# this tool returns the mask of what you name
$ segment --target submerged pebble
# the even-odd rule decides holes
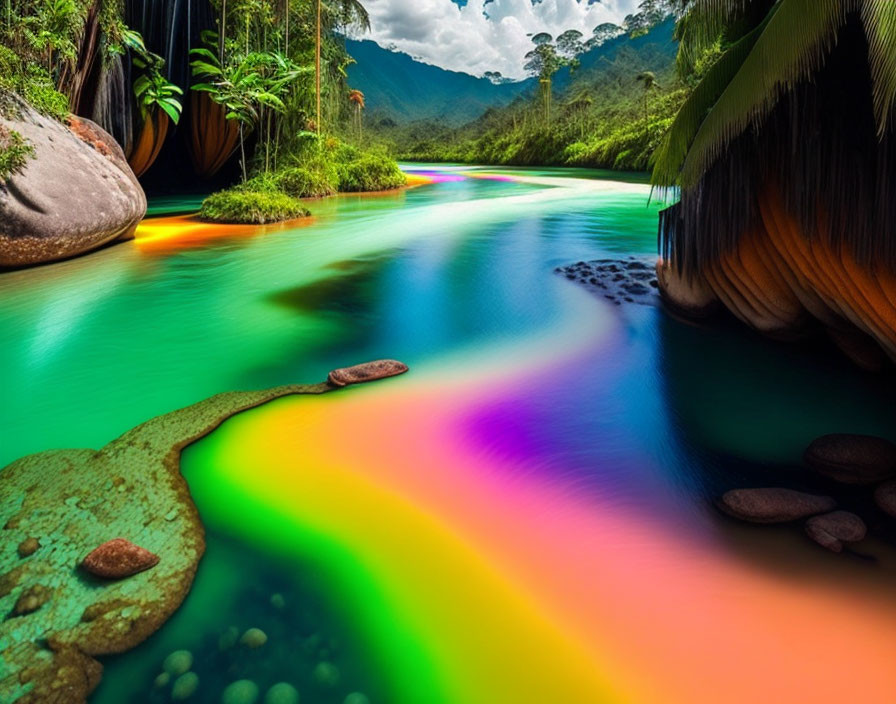
[[[252,680],[238,680],[227,686],[222,693],[221,704],[255,704],[259,695],[259,688]]]
[[[314,681],[320,686],[329,688],[338,685],[340,678],[340,673],[337,667],[333,664],[329,662],[324,661],[317,664],[312,673]]]
[[[295,687],[288,683],[281,682],[269,687],[262,704],[298,704],[300,700],[298,692]]]
[[[170,683],[171,679],[171,675],[167,672],[163,672],[156,676],[154,683],[154,688],[164,688]]]
[[[172,699],[176,701],[182,701],[191,697],[197,690],[199,686],[199,678],[197,674],[193,672],[188,672],[175,679],[172,690]]]
[[[245,631],[240,639],[240,643],[250,648],[257,648],[262,646],[266,643],[268,638],[264,631],[258,628],[251,628]]]
[[[368,697],[362,693],[358,692],[353,692],[346,696],[343,704],[370,704],[370,701]]]
[[[173,652],[167,656],[163,662],[162,668],[164,672],[174,676],[178,676],[187,672],[191,669],[193,662],[193,656],[191,652],[187,650],[179,650]]]

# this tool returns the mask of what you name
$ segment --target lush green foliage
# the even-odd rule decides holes
[[[647,170],[652,154],[688,93],[688,85],[676,79],[673,51],[657,49],[646,36],[638,46],[631,46],[624,38],[616,40],[621,48],[605,56],[590,69],[575,74],[567,85],[555,95],[552,123],[545,125],[543,96],[536,94],[519,99],[506,108],[489,110],[479,119],[459,129],[448,129],[424,123],[401,126],[380,126],[375,129],[376,137],[391,145],[400,158],[409,160],[522,165],[569,165],[626,170]],[[602,32],[613,33],[606,27]]]
[[[43,67],[37,64],[25,62],[10,49],[0,44],[0,92],[16,93],[41,113],[62,121],[68,114],[68,100],[64,95],[57,91],[49,75]]]
[[[389,190],[399,188],[405,185],[407,180],[393,159],[381,151],[372,151],[360,154],[355,158],[338,164],[339,176],[339,190],[343,192],[365,192]]]
[[[214,222],[237,224],[268,224],[308,216],[309,212],[299,200],[280,192],[255,191],[239,188],[215,193],[205,199],[198,214],[201,219]]]
[[[868,63],[871,69],[875,115],[879,134],[884,135],[891,121],[891,109],[896,100],[896,3],[871,0],[859,3],[782,0],[772,3],[745,3],[741,0],[681,0],[684,13],[677,30],[680,41],[679,69],[689,76],[699,59],[719,45],[724,53],[705,74],[675,120],[658,152],[653,177],[658,185],[693,187],[729,145],[749,128],[758,128],[784,94],[813,77],[824,65],[852,11],[858,10],[868,42]]]
[[[33,147],[17,132],[6,128],[0,125],[0,182],[5,181],[16,171],[24,166],[28,159],[33,156]]]

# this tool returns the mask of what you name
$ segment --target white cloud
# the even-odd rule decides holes
[[[392,46],[426,62],[452,70],[481,75],[486,71],[498,71],[508,77],[523,78],[523,57],[532,47],[529,34],[545,31],[555,36],[568,29],[577,29],[588,37],[595,26],[604,22],[620,23],[625,15],[634,11],[639,0],[603,0],[589,5],[586,0],[543,0],[534,4],[529,0],[471,0],[461,8],[450,0],[368,0],[365,4],[371,19],[371,32],[365,36],[384,46]]]

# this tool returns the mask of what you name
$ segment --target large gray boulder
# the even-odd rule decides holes
[[[112,137],[96,124],[83,118],[72,117],[68,126],[38,113],[21,100],[12,97],[5,101],[0,124],[21,134],[33,148],[34,154],[21,169],[0,184],[0,267],[19,267],[40,264],[79,255],[114,241],[132,238],[137,225],[146,213],[146,198],[121,149]]]

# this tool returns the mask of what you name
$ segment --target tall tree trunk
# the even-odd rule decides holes
[[[289,0],[285,0],[284,4],[285,8],[284,14],[285,16],[285,48],[284,53],[288,59],[289,53],[289,43],[290,21],[290,4]]]
[[[315,65],[316,108],[316,132],[321,133],[321,33],[321,0],[316,0],[316,11],[317,15],[316,24],[316,42]]]
[[[224,58],[224,46],[226,30],[226,14],[227,0],[222,0],[221,19],[219,29],[219,60],[223,68]]]

